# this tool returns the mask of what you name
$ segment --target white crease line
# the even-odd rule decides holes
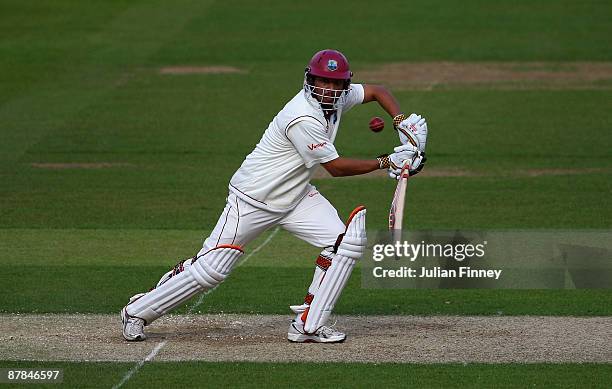
[[[147,355],[144,359],[140,361],[124,376],[120,382],[113,387],[113,389],[117,389],[124,385],[139,369],[143,366],[145,362],[151,361],[165,345],[168,341],[164,341],[157,344],[154,348],[149,355]]]
[[[270,242],[273,237],[277,234],[280,229],[280,227],[276,227],[264,242],[263,242],[256,248],[245,257],[236,267],[238,267],[242,265],[253,255],[259,251]]]
[[[119,383],[115,385],[112,389],[117,389],[121,387],[136,373],[141,369],[145,362],[152,361],[154,358],[169,341],[165,340],[157,344],[151,352],[142,360],[137,363],[122,379]],[[279,232],[279,227],[276,227],[270,235],[258,246],[243,259],[236,267],[240,266],[248,260],[251,256],[259,251],[272,240],[272,238]],[[204,297],[216,289],[216,287],[204,293],[202,293],[196,303],[187,311],[187,315],[192,314],[195,309],[203,302]],[[185,320],[184,316],[179,324]]]

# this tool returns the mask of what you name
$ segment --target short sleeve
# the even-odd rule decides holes
[[[364,88],[362,84],[351,84],[351,88],[346,97],[345,103],[343,106],[344,113],[356,105],[363,103],[364,97]]]
[[[301,120],[289,127],[286,132],[287,136],[303,160],[306,167],[309,168],[317,164],[328,162],[339,157],[338,153],[326,132],[323,126],[319,123],[315,123],[308,120]]]

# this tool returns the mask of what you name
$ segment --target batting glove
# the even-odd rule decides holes
[[[402,168],[406,162],[410,162],[412,164],[415,157],[419,154],[418,149],[414,146],[410,144],[394,147],[394,153],[388,155],[382,155],[377,158],[379,162],[379,167],[382,169],[388,169],[390,174],[391,173],[398,175],[401,173]]]
[[[413,176],[419,173],[423,168],[427,160],[425,153],[423,153],[416,151],[411,163],[409,173],[410,176]],[[388,169],[388,174],[390,178],[398,180],[401,172],[401,168],[395,169],[390,166],[386,169]],[[380,157],[391,158],[387,154]]]
[[[412,113],[407,119],[404,114],[399,114],[393,118],[394,127],[398,132],[402,144],[407,144],[409,143],[417,147],[419,151],[424,152],[426,145],[428,132],[426,119],[420,115]]]

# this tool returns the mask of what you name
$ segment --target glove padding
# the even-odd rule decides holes
[[[420,153],[422,152],[417,151],[410,166],[409,175],[413,176],[419,173],[423,168],[427,160],[425,153]],[[388,174],[390,178],[394,179],[399,180],[401,171],[401,167],[399,170],[393,169],[390,167],[388,170]]]
[[[417,148],[411,144],[406,144],[394,148],[394,153],[389,155],[389,159],[390,165],[388,169],[389,173],[394,175],[399,176],[403,167],[406,162],[408,162],[412,165],[419,152]]]
[[[398,131],[400,140],[402,144],[411,144],[417,147],[421,153],[425,151],[428,131],[427,126],[426,119],[420,115],[413,113],[410,116],[402,121],[396,126],[396,130]]]

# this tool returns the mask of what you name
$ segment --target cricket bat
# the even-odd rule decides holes
[[[393,240],[397,241],[401,240],[405,200],[407,187],[409,176],[410,164],[406,163],[402,168],[396,188],[392,201],[389,214],[389,229],[392,234]]]

